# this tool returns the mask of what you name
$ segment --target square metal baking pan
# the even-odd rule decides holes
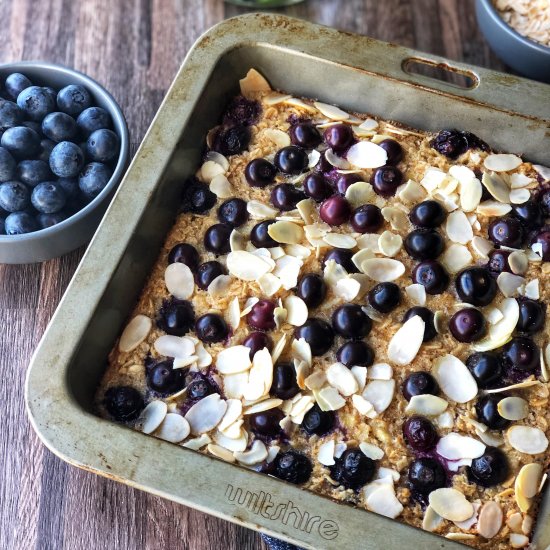
[[[456,127],[474,132],[497,149],[520,154],[533,161],[550,164],[550,87],[508,75],[455,63],[397,46],[276,15],[252,14],[224,21],[203,35],[189,52],[32,359],[26,386],[26,399],[31,423],[45,444],[64,461],[96,473],[309,548],[375,549],[380,548],[459,548],[459,544],[348,505],[338,503],[286,483],[128,429],[93,415],[92,408],[93,394],[104,371],[107,356],[131,310],[175,217],[183,182],[198,166],[206,134],[217,122],[228,99],[238,91],[238,80],[253,66],[263,73],[275,88],[339,105],[347,109],[375,114],[426,130]],[[404,69],[411,58],[467,74],[474,85],[469,89],[409,73]],[[550,545],[549,507],[544,505],[538,521],[537,549]]]

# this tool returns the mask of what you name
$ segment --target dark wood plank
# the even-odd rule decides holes
[[[0,549],[150,549],[254,549],[262,545],[258,534],[206,515],[76,469],[66,465],[44,448],[35,436],[25,416],[23,391],[27,363],[84,251],[79,250],[59,259],[32,266],[0,266],[0,371],[3,375],[0,394],[5,421],[0,435]],[[189,47],[200,33],[221,19],[250,11],[215,0],[82,0],[3,0],[0,4],[0,62],[27,59],[41,59],[67,64],[87,73],[105,85],[119,101],[126,114],[134,147],[138,145]],[[299,5],[276,11],[476,64],[497,68],[503,67],[489,50],[476,27],[472,0],[309,0]]]

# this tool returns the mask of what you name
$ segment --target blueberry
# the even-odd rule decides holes
[[[348,174],[341,174],[336,181],[335,187],[338,193],[345,195],[348,189],[353,183],[357,183],[363,179],[359,174],[353,173]]]
[[[399,286],[394,283],[388,282],[376,284],[369,292],[368,297],[370,305],[376,310],[382,313],[389,313],[400,304],[401,298]]]
[[[279,246],[279,243],[273,239],[271,237],[268,232],[268,229],[271,224],[275,223],[275,220],[266,220],[257,224],[253,227],[250,235],[250,239],[253,245],[258,248],[271,248]]]
[[[530,299],[521,299],[519,303],[520,316],[515,330],[528,334],[532,334],[539,331],[544,327],[546,310],[545,305],[537,301]]]
[[[377,144],[381,147],[387,152],[387,160],[386,164],[394,166],[398,164],[402,160],[403,156],[403,149],[401,145],[396,141],[392,139],[386,139]]]
[[[216,133],[212,149],[226,156],[238,154],[248,148],[251,136],[249,128],[240,125],[227,128],[222,128]]]
[[[292,398],[300,392],[296,377],[296,371],[292,363],[288,363],[280,362],[275,365],[273,369],[273,379],[269,394],[284,400]]]
[[[313,356],[320,356],[325,354],[331,347],[334,340],[334,333],[332,327],[324,320],[316,318],[310,318],[301,326],[296,328],[295,333],[295,338],[297,339],[304,338],[309,345]]]
[[[12,156],[6,148],[0,146],[0,183],[8,181],[14,179],[16,172],[16,163]]]
[[[302,484],[309,480],[312,472],[312,468],[311,461],[304,455],[295,450],[292,449],[278,454],[274,460],[274,474],[277,478],[296,484]]]
[[[501,359],[497,353],[491,352],[479,352],[469,356],[466,361],[466,365],[472,375],[475,379],[479,388],[484,389],[492,387],[501,381],[503,371],[503,367]]]
[[[29,190],[23,183],[16,181],[11,181],[0,184],[0,208],[2,208],[8,212],[16,212],[24,210],[29,206],[30,196]]]
[[[469,149],[480,149],[485,151],[489,149],[488,145],[472,133],[464,131],[452,130],[442,130],[430,143],[431,147],[443,155],[451,159],[455,159],[466,152]]]
[[[4,131],[8,129],[13,127],[20,126],[23,120],[23,113],[19,107],[13,102],[0,99],[0,131]]]
[[[137,418],[145,406],[142,396],[135,388],[127,386],[115,386],[110,388],[105,392],[104,401],[105,408],[111,417],[118,421],[130,421]]]
[[[533,199],[530,199],[524,203],[512,205],[512,214],[516,217],[528,228],[537,228],[543,225],[544,218],[542,209],[540,204]]]
[[[205,249],[217,255],[229,253],[231,250],[229,241],[231,232],[233,231],[233,227],[224,223],[219,223],[211,226],[207,229],[204,235],[204,245]]]
[[[332,318],[332,326],[334,331],[345,338],[356,339],[360,339],[368,335],[372,327],[372,321],[364,312],[360,305],[354,304],[344,304],[336,309],[333,313]]]
[[[23,121],[20,125],[31,129],[41,136],[42,133],[42,126],[40,122],[32,121],[30,121],[26,120],[28,121]]]
[[[55,103],[57,99],[57,91],[53,88],[48,86],[44,86],[43,88],[44,91]]]
[[[271,338],[267,334],[263,332],[252,332],[243,340],[242,345],[250,349],[250,359],[252,360],[255,354],[262,349],[267,348],[271,352],[273,345]]]
[[[511,272],[511,269],[509,263],[509,257],[512,251],[501,249],[494,249],[489,254],[489,260],[486,266],[492,276],[496,277],[504,271]]]
[[[42,121],[42,133],[48,138],[55,142],[68,141],[73,139],[76,134],[77,128],[75,120],[70,116],[65,113],[59,112],[55,112],[47,115]]]
[[[79,190],[78,179],[74,178],[58,178],[57,183],[63,190],[68,200],[70,198],[75,198],[79,194]]]
[[[412,274],[413,282],[415,283],[422,284],[425,288],[427,293],[431,295],[441,294],[447,289],[450,279],[444,267],[438,262],[434,260],[428,260],[421,262],[414,267]]]
[[[93,162],[86,165],[79,176],[79,188],[87,199],[91,200],[97,196],[105,187],[108,183],[112,175],[112,171],[105,165],[101,163],[97,163]]]
[[[14,157],[22,159],[29,159],[35,157],[40,151],[40,136],[32,129],[22,126],[16,126],[5,131],[3,134],[0,142],[2,146],[10,152]]]
[[[260,115],[261,107],[258,101],[248,99],[242,96],[238,96],[231,101],[224,115],[224,122],[230,124],[241,124],[245,126],[249,126],[255,123]]]
[[[188,243],[177,243],[170,251],[168,255],[168,264],[177,263],[182,263],[188,266],[192,272],[196,272],[200,262],[199,254],[196,248],[192,245]]]
[[[395,195],[397,189],[403,181],[403,173],[396,167],[387,165],[376,169],[373,173],[370,181],[376,193],[387,198]]]
[[[475,407],[478,420],[492,430],[505,430],[511,423],[511,421],[504,418],[498,413],[498,403],[507,396],[500,394],[486,394],[477,401]]]
[[[279,436],[282,430],[280,424],[285,415],[279,408],[273,408],[249,416],[250,427],[253,432],[257,434],[272,438]]]
[[[6,77],[5,84],[5,88],[7,93],[13,100],[17,100],[18,95],[25,89],[32,86],[31,81],[24,75],[20,73],[12,73]]]
[[[215,261],[208,261],[198,266],[197,271],[197,284],[201,289],[206,290],[212,281],[217,277],[221,275],[225,274],[225,269],[219,262]],[[189,264],[187,264],[190,268]]]
[[[312,149],[318,146],[322,142],[322,138],[316,127],[311,122],[300,122],[290,127],[289,133],[292,144],[308,149]]]
[[[53,112],[55,109],[55,101],[47,90],[38,86],[31,86],[21,91],[17,98],[17,104],[24,112],[27,118],[34,121],[40,121],[49,113]]]
[[[331,250],[324,256],[323,263],[323,268],[329,260],[334,260],[336,264],[340,265],[349,273],[358,273],[359,271],[356,265],[353,263],[352,258],[354,254],[351,250],[347,249],[342,249],[336,248]]]
[[[46,138],[42,139],[41,138],[39,152],[37,158],[39,160],[41,160],[49,164],[49,159],[52,151],[56,144],[56,143],[49,139]]]
[[[195,319],[194,311],[191,303],[185,300],[180,300],[172,297],[164,302],[159,312],[159,317],[157,321],[158,326],[165,332],[170,335],[179,336],[183,336],[192,329]]]
[[[418,371],[412,373],[403,381],[402,392],[408,402],[413,396],[426,394],[437,395],[439,392],[439,387],[437,382],[431,374],[425,371]]]
[[[371,204],[367,204],[358,207],[352,212],[351,216],[350,223],[354,231],[361,233],[376,233],[382,226],[384,222],[384,219],[382,215],[381,210],[378,206]]]
[[[473,459],[471,467],[467,469],[470,480],[484,487],[491,487],[499,484],[503,482],[508,478],[510,469],[507,458],[503,451],[495,447],[487,446],[484,453],[481,457]]]
[[[119,139],[116,133],[108,129],[100,129],[93,132],[88,138],[86,144],[86,150],[87,154],[91,160],[105,163],[116,159],[119,152]]]
[[[297,290],[297,294],[306,304],[311,309],[317,307],[322,303],[326,295],[327,290],[326,283],[321,275],[313,273],[308,273],[303,276],[298,283]]]
[[[441,225],[445,221],[446,215],[445,210],[440,203],[434,200],[426,200],[414,206],[410,212],[409,217],[410,221],[418,227],[429,228],[435,228]]]
[[[290,146],[284,147],[277,152],[274,159],[275,166],[283,173],[296,175],[304,171],[308,165],[308,156],[305,151],[305,150],[300,147],[291,144]]]
[[[403,435],[406,441],[414,450],[421,451],[428,451],[434,448],[439,438],[437,431],[432,423],[426,417],[414,415],[408,418],[403,425]]]
[[[326,178],[320,173],[310,173],[305,179],[303,183],[303,189],[305,194],[317,202],[321,202],[332,194],[332,190]]]
[[[38,183],[54,179],[47,163],[41,160],[23,160],[16,166],[16,176],[18,180],[31,187],[35,187]]]
[[[404,247],[408,254],[413,258],[419,260],[426,260],[435,259],[443,252],[444,246],[444,240],[438,232],[431,229],[418,229],[410,232],[406,237],[404,241]]]
[[[344,452],[340,458],[335,459],[335,465],[330,468],[331,472],[331,477],[336,481],[342,484],[344,487],[358,491],[364,485],[373,478],[375,471],[375,462],[369,458],[358,448],[350,448]]]
[[[80,85],[68,85],[57,92],[57,107],[63,112],[73,116],[76,116],[86,109],[91,106],[92,100],[90,94],[86,88]]]
[[[215,194],[211,191],[208,186],[197,179],[192,177],[185,181],[182,194],[182,201],[181,208],[182,212],[189,212],[197,214],[205,214],[215,205],[217,198]]]
[[[276,326],[274,316],[275,304],[268,300],[259,300],[251,309],[247,316],[247,323],[253,328],[257,330],[273,330]]]
[[[232,198],[223,202],[218,209],[217,213],[219,221],[234,227],[238,227],[246,223],[249,218],[249,214],[247,210],[247,203],[243,199],[237,198]]]
[[[282,211],[289,211],[296,208],[297,203],[305,199],[306,195],[293,184],[281,183],[274,187],[271,192],[271,201],[274,207]]]
[[[336,357],[339,362],[350,368],[354,366],[363,366],[367,367],[373,364],[374,358],[374,353],[371,347],[361,340],[353,340],[345,343],[337,350]]]
[[[533,240],[532,245],[536,245],[534,249],[535,249],[537,254],[541,257],[544,262],[550,262],[550,231],[547,227],[536,235]]]
[[[489,237],[495,244],[515,248],[521,248],[525,237],[525,233],[524,228],[519,218],[512,217],[497,219],[490,223],[488,230]]]
[[[5,231],[7,235],[13,235],[29,233],[38,230],[39,227],[35,218],[26,212],[14,212],[7,216],[5,220]]]
[[[229,333],[229,330],[227,324],[221,316],[213,313],[208,313],[198,318],[195,324],[195,331],[198,338],[203,342],[210,343],[214,343],[222,341],[226,339]]]
[[[465,308],[455,313],[451,318],[449,322],[449,329],[454,338],[460,342],[465,343],[470,343],[478,340],[482,338],[486,331],[486,323],[482,312],[474,308]]]
[[[58,224],[65,220],[68,216],[66,212],[62,211],[58,212],[49,214],[41,213],[36,216],[37,221],[41,229],[44,229]]]
[[[354,136],[352,128],[346,124],[340,123],[342,124],[335,124],[328,127],[325,131],[323,136],[327,145],[335,151],[342,151],[348,148],[354,142]]]
[[[304,416],[301,426],[308,434],[321,436],[326,434],[334,428],[335,420],[335,413],[332,411],[322,411],[316,403]]]
[[[346,222],[350,219],[351,211],[350,203],[343,196],[336,195],[327,199],[321,204],[319,212],[320,217],[323,221],[332,226],[339,226]]]
[[[436,489],[445,487],[446,483],[446,475],[443,467],[437,460],[427,457],[423,457],[413,461],[409,467],[408,478],[414,490],[425,496]]]
[[[64,141],[57,144],[52,150],[49,161],[51,171],[58,177],[72,178],[78,176],[84,165],[84,154],[78,145],[68,141]],[[91,162],[84,170],[81,179],[85,174],[87,180],[91,174],[88,174],[89,168],[95,164]],[[93,183],[97,183],[97,178],[95,178]],[[93,193],[86,193],[91,195]]]
[[[104,109],[100,107],[89,107],[80,113],[76,121],[77,126],[82,136],[86,138],[92,133],[97,130],[106,128],[110,129],[112,125],[111,118],[108,112]]]
[[[32,190],[31,201],[33,206],[41,213],[50,214],[58,212],[65,206],[66,201],[66,197],[64,192],[60,185],[55,182],[41,182]]]
[[[506,364],[516,371],[521,371],[526,374],[532,373],[540,368],[540,352],[538,347],[532,339],[523,336],[519,336],[511,339],[503,348],[502,357]]]
[[[1,216],[0,217],[0,235],[4,235],[6,234],[5,225],[5,217]]]
[[[188,385],[187,390],[187,397],[192,400],[198,401],[211,394],[215,391],[212,385],[206,378],[201,377],[194,380]]]
[[[148,369],[147,374],[147,383],[150,389],[162,395],[167,395],[175,393],[183,389],[186,383],[185,376],[185,369],[173,369],[173,360],[165,360],[157,363]]]
[[[250,185],[256,187],[264,187],[274,182],[277,171],[277,168],[270,162],[261,158],[257,158],[248,163],[245,169],[245,178]]]
[[[460,299],[475,306],[486,306],[490,304],[496,295],[498,289],[495,280],[491,275],[488,269],[481,267],[472,267],[464,270],[457,275],[455,283],[456,289]]]
[[[407,311],[402,321],[405,322],[414,316],[420,316],[425,323],[425,326],[423,342],[427,342],[431,340],[437,336],[437,332],[435,328],[434,321],[434,313],[425,307],[419,306],[414,306]]]

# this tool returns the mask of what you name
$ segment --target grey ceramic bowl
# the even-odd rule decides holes
[[[544,82],[550,82],[550,48],[534,41],[520,34],[516,31],[502,19],[490,0],[476,0],[476,14],[479,26],[491,47],[501,60],[518,72],[527,77]]]
[[[128,129],[122,111],[112,96],[93,79],[79,72],[63,66],[49,63],[28,61],[16,63],[0,64],[0,82],[3,82],[6,76],[14,72],[24,73],[35,85],[50,86],[57,90],[69,84],[80,84],[86,87],[92,95],[94,104],[107,110],[111,116],[114,130],[120,138],[120,153],[110,181],[100,194],[81,210],[66,220],[54,226],[28,234],[8,236],[0,234],[0,263],[18,264],[39,262],[63,255],[79,247],[90,240],[109,204],[128,164],[129,152],[129,144]]]

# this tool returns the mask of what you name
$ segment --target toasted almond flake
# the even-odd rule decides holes
[[[275,269],[272,273],[281,280],[282,285],[285,290],[288,290],[296,286],[300,270],[303,264],[302,260],[289,255],[285,255],[277,260]]]
[[[286,346],[287,340],[287,336],[283,333],[280,338],[275,345],[271,354],[273,364],[274,363],[275,364]]]
[[[360,450],[362,451],[364,455],[373,460],[381,460],[384,456],[384,451],[379,447],[373,444],[366,442],[361,442],[359,445]]]
[[[229,304],[227,311],[227,318],[229,325],[233,328],[234,332],[238,327],[240,323],[240,306],[239,302],[238,297],[234,297]]]
[[[219,432],[223,434],[227,438],[235,440],[242,440],[243,434],[242,426],[244,422],[242,418],[226,427],[223,431],[218,428]],[[222,445],[230,450],[234,450],[228,446]],[[221,442],[218,439],[217,443],[221,445]]]
[[[326,159],[328,163],[337,168],[344,170],[351,168],[350,162],[344,158],[339,156],[329,147],[324,154]]]
[[[246,415],[254,414],[275,408],[279,407],[284,402],[280,399],[276,398],[269,398],[248,407],[244,410],[243,414]]]
[[[390,404],[395,391],[395,380],[371,380],[366,386],[362,394],[362,397],[371,403],[378,414],[379,414],[386,410]]]
[[[368,378],[371,379],[384,380],[388,380],[392,379],[393,375],[393,370],[391,366],[387,363],[377,363],[368,368]]]
[[[319,161],[321,157],[321,153],[314,149],[308,154],[308,168],[313,168]]]
[[[426,416],[437,416],[443,413],[448,408],[448,402],[440,397],[429,394],[424,394],[422,395],[417,395],[412,397],[404,411],[410,414],[418,414]]]
[[[320,102],[313,102],[313,104],[317,110],[321,112],[325,116],[330,119],[336,121],[342,121],[347,119],[351,116],[346,112],[336,106]]]
[[[489,154],[484,160],[484,165],[486,169],[498,172],[507,172],[515,169],[520,166],[522,162],[521,158],[515,155],[511,154]]]
[[[481,502],[476,501],[472,503],[473,509],[474,507],[474,512],[471,517],[466,520],[459,522],[453,522],[456,526],[465,531],[469,530],[477,523],[478,519],[478,513],[481,507]],[[472,536],[474,535],[469,535]]]
[[[212,442],[211,438],[206,434],[202,434],[202,435],[196,438],[190,439],[181,444],[183,445],[181,446],[197,451],[203,447],[207,445]]]
[[[481,258],[486,259],[489,257],[489,253],[493,250],[494,246],[490,241],[482,237],[478,236],[474,236],[471,242],[472,247],[476,254]]]
[[[331,466],[335,464],[334,456],[335,444],[335,440],[330,440],[320,445],[317,455],[317,458],[320,463],[326,466]]]
[[[402,247],[403,240],[401,236],[386,230],[379,236],[378,246],[380,250],[385,256],[392,257],[396,255]]]
[[[224,431],[237,421],[240,417],[242,413],[242,402],[238,399],[229,399],[225,402],[227,403],[227,408],[225,413],[221,421],[218,426],[219,431]]]
[[[360,293],[362,288],[361,283],[353,278],[349,277],[347,278],[338,280],[333,288],[335,295],[341,298],[345,301],[351,301],[358,297]]]
[[[534,179],[529,177],[524,174],[518,173],[514,173],[510,175],[511,190],[523,188],[527,186],[535,181]]]
[[[501,217],[509,213],[512,209],[511,205],[507,204],[501,203],[497,201],[488,200],[488,201],[481,202],[476,211],[478,214],[489,217]]]
[[[205,157],[205,161],[212,161],[218,164],[226,171],[229,169],[229,162],[227,158],[223,155],[213,150],[211,150],[206,153]]]
[[[436,513],[445,519],[452,521],[462,521],[466,520],[472,516],[474,511],[473,505],[467,500],[463,493],[453,488],[439,488],[429,494],[429,504]]]
[[[398,517],[403,511],[403,506],[397,498],[392,485],[386,484],[384,483],[371,494],[370,494],[366,500],[366,505],[368,510],[381,515],[394,519]]]
[[[303,338],[298,339],[294,339],[291,346],[292,350],[293,357],[300,360],[305,362],[308,367],[311,367],[312,363],[312,355],[310,346],[308,342]]]
[[[493,393],[499,393],[511,391],[518,389],[522,389],[534,386],[540,384],[539,380],[529,379],[519,383],[513,384],[509,386],[487,390],[484,392],[489,394]]]
[[[420,183],[426,190],[430,194],[434,192],[444,181],[447,177],[447,174],[441,170],[433,167],[429,167],[425,172],[424,176]]]
[[[355,239],[349,235],[342,234],[338,233],[329,233],[322,238],[328,245],[336,248],[351,249],[355,248],[356,244],[357,244]]]
[[[200,177],[204,182],[209,183],[216,177],[225,174],[226,170],[221,165],[214,161],[208,160],[201,166],[200,171]]]
[[[360,141],[350,147],[347,154],[347,159],[351,164],[360,168],[375,168],[383,166],[387,163],[387,153],[385,149],[374,143],[367,141]]]
[[[241,452],[237,452],[239,451],[233,453],[234,458],[240,463],[245,465],[250,466],[263,462],[268,456],[268,452],[266,447],[264,443],[260,440],[255,440],[252,444],[251,448],[247,451]]]
[[[186,414],[185,418],[189,423],[192,433],[196,435],[207,432],[215,428],[224,416],[227,408],[227,403],[221,399],[219,394],[215,393],[204,398],[192,406]]]
[[[530,199],[531,195],[529,189],[512,189],[509,195],[510,202],[513,204],[522,204],[526,202]]]
[[[290,295],[284,299],[283,303],[286,310],[287,311],[286,322],[294,326],[302,326],[306,321],[308,317],[308,310],[307,306],[304,301],[300,298],[294,295]]]
[[[215,298],[225,294],[231,283],[231,277],[223,274],[216,277],[208,286],[207,291],[210,296]]]
[[[349,369],[341,363],[337,362],[329,366],[326,372],[326,375],[328,383],[339,391],[344,396],[349,396],[358,391],[358,386],[357,381]]]
[[[233,398],[238,399],[243,396],[244,389],[248,382],[248,373],[247,371],[232,375],[224,375],[223,380],[224,394],[229,398]]]
[[[268,82],[258,71],[254,69],[250,69],[244,78],[239,80],[240,88],[241,92],[244,96],[248,96],[255,92],[270,92],[271,88]]]
[[[506,272],[501,272],[497,278],[497,284],[500,290],[506,297],[510,297],[516,295],[520,287],[525,284],[525,280],[523,277]]]
[[[401,277],[405,271],[405,267],[403,263],[397,260],[386,258],[373,258],[362,261],[361,270],[373,280],[379,282],[388,282],[393,281]]]
[[[158,428],[166,417],[168,410],[167,404],[163,401],[159,400],[154,400],[149,403],[142,412],[137,422],[137,426],[139,426],[142,432],[146,434],[150,434]]]
[[[274,143],[277,148],[282,148],[291,145],[289,134],[279,129],[273,128],[265,128],[261,133],[263,137],[264,137]]]
[[[232,252],[241,251],[245,250],[246,246],[246,240],[245,236],[235,229],[233,229],[230,235],[230,248]]]
[[[513,548],[522,548],[528,545],[529,543],[529,538],[523,534],[511,533],[509,538],[510,542],[510,546]]]
[[[473,239],[473,234],[472,228],[465,214],[462,210],[457,210],[448,214],[446,225],[446,230],[448,238],[455,243],[466,244]]]
[[[477,436],[488,446],[497,447],[501,447],[504,443],[504,439],[499,435],[492,433],[489,430],[483,431],[476,429],[475,431]]]
[[[358,392],[362,392],[365,386],[367,377],[367,368],[360,366],[354,366],[350,369],[357,382],[358,386]]]
[[[437,444],[436,449],[437,453],[449,460],[473,459],[481,457],[485,451],[486,447],[483,443],[469,436],[463,436],[457,433],[449,433],[441,438]]]
[[[531,533],[533,526],[533,518],[530,516],[526,514],[524,518],[523,517],[522,525],[521,529],[524,535],[528,535]]]
[[[488,173],[484,173],[482,177],[482,183],[489,192],[499,203],[510,204],[510,189],[507,183],[499,174],[492,172]]]
[[[216,444],[210,443],[207,447],[207,451],[214,456],[223,460],[227,462],[232,463],[236,461],[232,453],[228,450],[221,446]]]
[[[308,258],[311,254],[311,250],[305,246],[297,244],[290,244],[285,247],[286,254],[304,260]]]
[[[404,289],[407,295],[413,304],[423,306],[426,304],[426,294],[425,287],[417,283],[409,285]]]
[[[339,280],[344,279],[348,277],[348,273],[341,265],[336,263],[334,260],[330,259],[331,260],[326,261],[325,266],[323,272],[323,276],[326,283],[331,286],[335,286]]]
[[[185,263],[176,262],[167,266],[164,276],[166,287],[170,294],[179,299],[185,300],[192,296],[195,287],[193,274],[190,269]]]
[[[184,358],[193,354],[195,350],[195,346],[189,338],[169,335],[163,335],[155,340],[154,347],[158,354],[170,357]]]
[[[509,255],[508,259],[508,263],[513,273],[517,275],[524,275],[528,268],[528,259],[524,251],[520,250],[515,250]]]
[[[521,532],[521,526],[523,519],[523,517],[521,513],[517,512],[509,516],[506,521],[506,525],[513,531],[518,533]]]
[[[550,181],[550,168],[540,165],[533,165],[534,170],[543,178],[544,182]]]
[[[271,207],[265,204],[255,200],[250,200],[247,204],[247,210],[251,217],[258,220],[273,218],[278,214],[278,211]]]
[[[540,299],[539,279],[535,279],[525,284],[524,295],[527,297],[536,300]]]
[[[422,529],[430,532],[434,532],[440,527],[444,520],[440,515],[436,513],[434,509],[430,506],[428,506],[425,511],[422,523]]]
[[[465,245],[453,243],[447,248],[441,257],[440,260],[444,267],[451,273],[457,273],[469,265],[473,263],[473,256]]]
[[[118,346],[119,351],[126,353],[130,352],[137,348],[147,337],[152,327],[152,322],[150,318],[144,315],[138,314],[127,325],[121,335]]]
[[[268,227],[268,235],[277,242],[284,244],[298,244],[304,237],[303,229],[295,223],[288,221],[277,221]]]
[[[464,363],[453,355],[448,354],[436,359],[434,365],[432,372],[446,396],[459,403],[465,403],[475,398],[478,391],[477,383]]]
[[[368,118],[363,121],[362,122],[358,127],[360,129],[368,131],[373,131],[377,129],[379,124],[376,120],[371,118]]]
[[[437,416],[434,420],[435,420],[436,425],[440,428],[446,429],[450,429],[454,427],[454,417],[452,411],[445,411]]]
[[[497,406],[498,412],[504,419],[516,421],[527,417],[529,413],[529,406],[527,401],[519,397],[511,396],[500,400]]]
[[[409,221],[406,213],[400,208],[391,206],[386,207],[382,208],[381,212],[384,218],[391,226],[395,231],[402,232],[407,231],[409,227]]]
[[[326,381],[326,376],[324,371],[318,370],[311,374],[305,379],[304,384],[307,388],[313,391],[315,390],[319,390],[325,385]]]
[[[416,182],[412,180],[408,180],[406,184],[404,184],[398,188],[397,195],[400,200],[406,203],[413,203],[415,204],[422,201],[426,198],[426,193],[424,189]]]
[[[216,444],[232,452],[243,452],[246,448],[248,439],[247,432],[239,427],[240,436],[236,437],[229,437],[219,431],[215,432],[213,436],[213,439]]]
[[[316,108],[314,106],[307,103],[300,99],[291,97],[293,98],[291,98],[282,102],[285,104],[300,109],[302,109],[310,113],[316,113],[318,112]]]
[[[548,440],[545,434],[541,429],[533,427],[521,425],[513,425],[507,430],[506,435],[508,442],[513,448],[522,453],[533,455],[544,452],[548,446]]]
[[[197,366],[200,368],[204,368],[209,366],[212,362],[212,356],[206,350],[201,342],[195,344],[195,354],[198,358],[197,361]]]
[[[476,210],[480,203],[482,195],[482,186],[480,181],[472,174],[472,177],[461,181],[460,188],[460,206],[463,211],[470,212]],[[458,168],[458,166],[454,166],[453,168]]]
[[[352,207],[356,208],[362,205],[369,203],[375,195],[372,185],[370,183],[363,181],[359,181],[351,184],[347,189],[345,195],[346,198]]]
[[[502,320],[504,316],[501,310],[495,307],[487,311],[486,315],[485,316],[487,321],[492,325],[496,324]]]
[[[398,365],[404,366],[410,364],[416,356],[422,344],[424,335],[425,323],[421,316],[415,315],[406,321],[393,336],[389,343],[387,353],[389,360]]]
[[[296,207],[301,217],[306,224],[310,224],[314,222],[316,210],[314,201],[311,199],[304,199],[297,203]]]
[[[265,259],[256,254],[242,250],[236,250],[238,251],[230,252],[227,256],[227,267],[230,274],[244,281],[255,281],[265,274],[271,271],[272,267]]]
[[[355,394],[351,396],[352,400],[352,404],[354,408],[358,411],[358,413],[364,416],[368,415],[373,412],[374,412],[374,408],[372,404],[359,394]]]
[[[250,369],[252,364],[250,360],[250,349],[247,347],[242,345],[238,345],[223,349],[219,353],[216,360],[216,366],[217,370],[220,374],[227,375],[235,374],[247,371]]]
[[[223,174],[218,174],[212,178],[209,185],[210,189],[218,198],[225,199],[231,197],[233,194],[233,189],[227,177]]]
[[[477,532],[486,539],[491,539],[498,533],[502,526],[503,520],[503,513],[499,504],[494,501],[488,501],[481,507],[477,523]]]
[[[331,387],[326,387],[314,393],[315,399],[321,410],[325,411],[332,410],[337,410],[345,406],[346,402],[345,400],[335,388]]]
[[[516,477],[515,484],[515,497],[519,507],[522,512],[527,512],[532,504],[532,499],[536,496],[542,478],[543,470],[541,465],[537,463],[531,463],[523,466]]]
[[[266,273],[257,280],[258,284],[262,293],[269,297],[273,296],[275,294],[279,291],[282,286],[282,283],[280,279],[271,273]]]
[[[188,421],[178,413],[167,413],[161,424],[153,435],[161,439],[174,443],[178,443],[185,439],[190,434],[190,427]]]
[[[287,94],[273,93],[262,98],[262,100],[265,104],[269,106],[273,106],[284,102],[292,98],[292,96]]]

